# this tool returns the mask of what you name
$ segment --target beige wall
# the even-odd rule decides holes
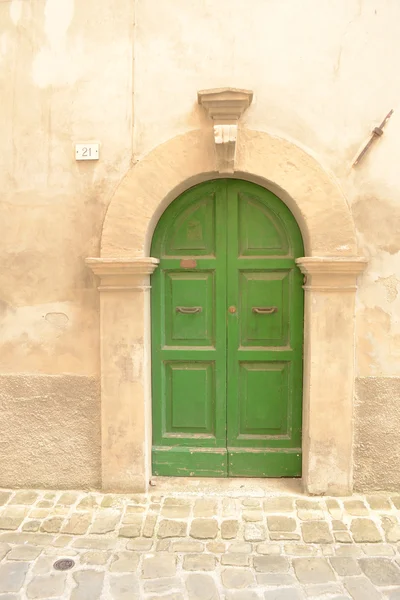
[[[29,458],[35,477],[24,482],[29,485],[96,486],[99,480],[98,456],[100,402],[95,380],[99,375],[98,292],[83,259],[99,254],[100,235],[105,212],[114,191],[130,164],[173,136],[210,124],[195,97],[198,89],[226,86],[254,89],[254,102],[243,118],[242,126],[275,134],[302,146],[336,177],[351,205],[361,252],[369,258],[369,267],[362,277],[357,297],[356,358],[358,381],[355,415],[355,477],[360,488],[400,485],[400,451],[393,450],[390,459],[394,475],[383,479],[373,460],[374,453],[383,454],[382,444],[390,419],[400,425],[395,408],[400,387],[400,333],[398,285],[400,281],[400,180],[397,162],[400,133],[400,111],[394,113],[383,136],[356,170],[350,168],[353,157],[390,108],[400,108],[400,80],[398,76],[400,4],[397,0],[287,0],[279,2],[272,0],[202,0],[117,0],[0,0],[0,203],[0,371],[15,393],[4,392],[1,399],[22,424],[15,449],[8,453],[6,443],[0,443],[0,485],[24,485],[23,466]],[[67,376],[75,396],[68,399],[68,436],[76,426],[77,446],[69,448],[69,460],[86,461],[89,466],[80,473],[49,468],[47,473],[37,452],[26,454],[22,449],[33,420],[46,417],[48,426],[37,434],[43,444],[48,444],[56,465],[65,449],[62,435],[54,436],[66,389],[54,382],[57,375]],[[101,142],[101,160],[82,163],[74,161],[74,142],[93,140]],[[74,402],[90,419],[82,421],[73,409]],[[6,420],[0,420],[0,439],[6,439]],[[393,428],[390,441],[400,447],[399,436]],[[20,380],[24,390],[21,396],[15,378]],[[32,385],[25,384],[28,376],[34,376]],[[49,397],[46,385],[55,388]],[[94,382],[89,395],[87,381]]]
[[[100,398],[98,388],[99,360],[98,295],[93,278],[83,262],[86,256],[98,254],[102,224],[111,195],[130,163],[132,154],[132,91],[133,1],[119,0],[117,11],[113,0],[46,0],[2,0],[0,4],[0,203],[0,330],[1,334],[0,371],[11,379],[8,387],[2,384],[0,394],[0,486],[23,485],[77,487],[98,486],[100,481]],[[74,160],[74,142],[98,140],[102,143],[101,160],[95,163],[79,163]],[[28,375],[42,375],[31,386],[26,383]],[[51,378],[56,374],[64,374],[62,381]],[[18,373],[24,373],[17,385]],[[65,460],[69,466],[60,467]]]

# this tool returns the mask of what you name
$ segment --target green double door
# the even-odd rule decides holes
[[[295,264],[295,258],[303,255],[302,239],[297,223],[288,208],[271,191],[242,180],[221,179],[204,183],[185,192],[170,205],[162,216],[154,233],[151,255],[161,260],[152,278],[152,324],[153,474],[177,476],[240,476],[263,477],[299,476],[301,472],[303,305],[302,276]]]

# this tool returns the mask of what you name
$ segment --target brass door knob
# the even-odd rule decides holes
[[[230,306],[228,310],[229,312],[229,313],[233,314],[236,313],[237,310],[235,306]]]

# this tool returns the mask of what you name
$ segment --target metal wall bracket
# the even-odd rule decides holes
[[[394,111],[393,112],[393,108],[386,116],[382,122],[379,127],[375,127],[372,132],[369,140],[357,157],[353,163],[353,167],[357,165],[361,160],[367,152],[375,140],[383,135],[383,129],[392,115]]]

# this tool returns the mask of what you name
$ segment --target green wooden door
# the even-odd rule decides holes
[[[299,476],[301,472],[301,443],[303,308],[302,276],[295,264],[295,258],[304,255],[301,234],[294,218],[286,206],[272,192],[249,182],[228,179],[211,181],[188,190],[170,205],[160,219],[154,234],[151,255],[160,258],[160,264],[152,277],[152,385],[153,407],[153,473],[160,475],[205,476]]]

